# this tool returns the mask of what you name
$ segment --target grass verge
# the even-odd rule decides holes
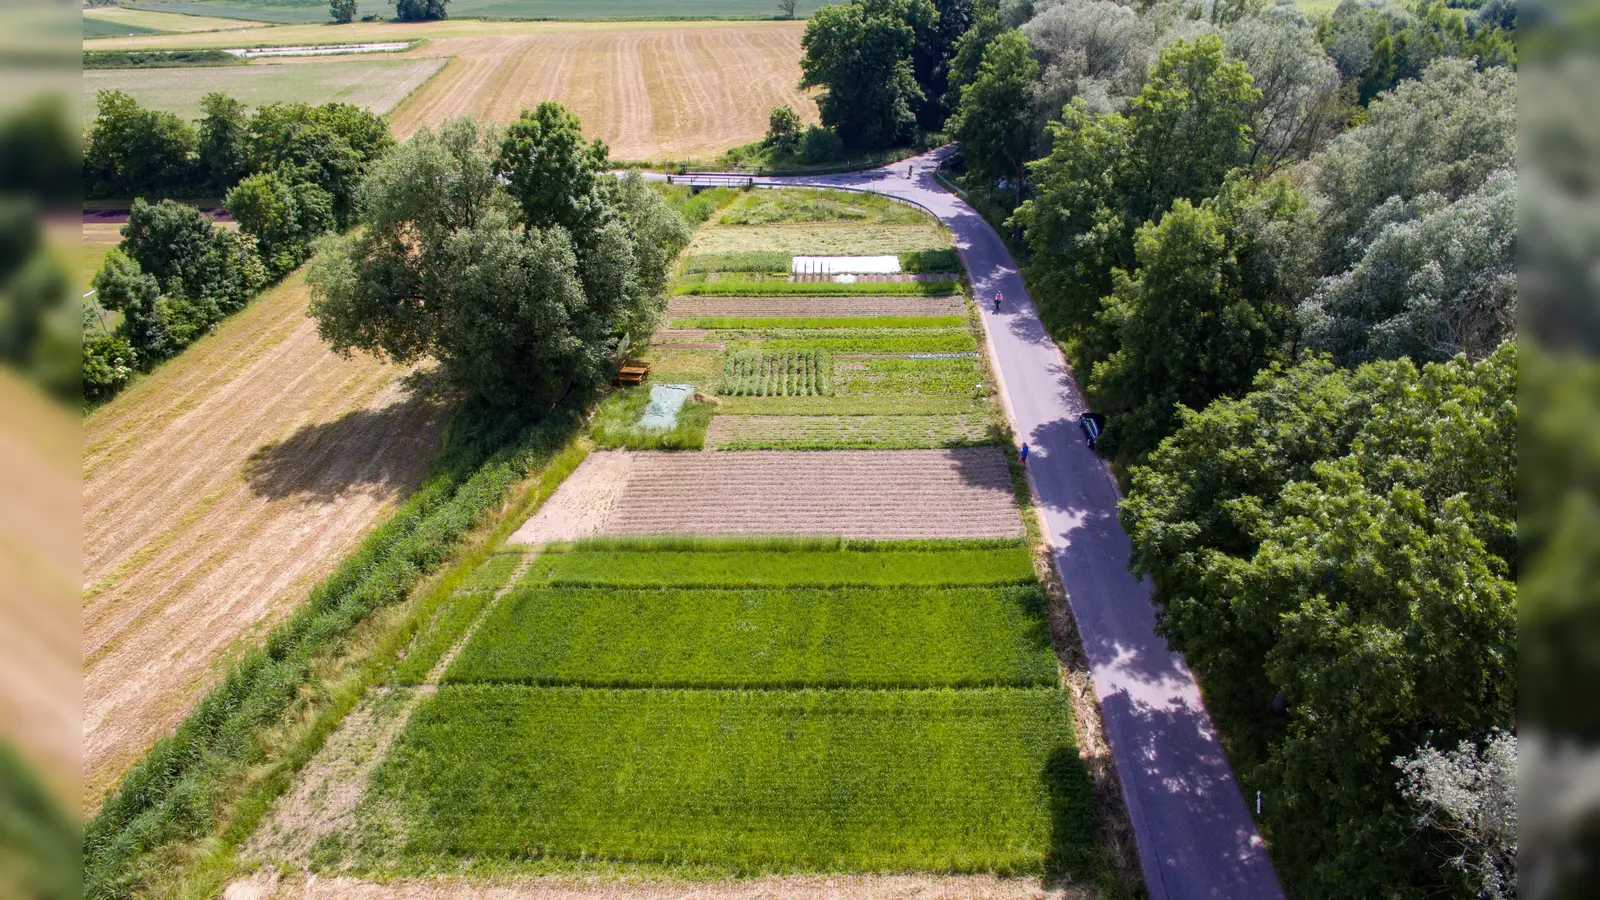
[[[691,400],[682,407],[672,429],[651,430],[640,427],[639,423],[649,405],[651,389],[647,386],[620,389],[609,396],[596,408],[591,426],[591,433],[595,446],[600,449],[663,450],[690,450],[703,448],[708,426],[715,411],[712,406]]]

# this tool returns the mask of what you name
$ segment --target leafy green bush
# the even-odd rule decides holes
[[[850,585],[901,585],[938,586],[1031,584],[1035,578],[1028,549],[1013,541],[994,548],[961,541],[928,548],[893,541],[880,545],[831,541],[832,546],[750,544],[746,539],[714,544],[690,543],[683,549],[665,549],[656,544],[603,543],[585,550],[542,556],[535,560],[521,584],[550,584],[574,586],[620,585],[625,586],[665,585],[712,588],[755,587],[834,587]]]
[[[83,51],[82,68],[86,70],[95,69],[161,68],[193,66],[226,66],[247,64],[244,58],[219,49],[191,49],[187,50],[133,50]]]
[[[1071,712],[1055,688],[888,691],[621,690],[448,684],[416,710],[391,755],[374,776],[369,798],[400,814],[411,852],[499,858],[531,852],[557,858],[593,857],[716,867],[729,872],[911,870],[1019,874],[1062,869],[1081,879],[1094,864],[1096,827],[1088,778],[1075,750]]]
[[[1042,595],[1036,586],[953,588],[899,587],[690,589],[541,587],[519,590],[495,608],[445,674],[446,683],[482,682],[627,687],[902,687],[1051,686],[1060,679],[1050,642]]]
[[[902,271],[909,273],[954,273],[963,271],[958,252],[953,249],[940,249],[936,250],[925,250],[899,254],[899,260]]]
[[[459,537],[497,507],[510,484],[551,459],[578,429],[578,416],[558,413],[512,442],[502,427],[451,448],[434,475],[330,575],[312,590],[309,598],[289,619],[272,629],[262,646],[252,648],[231,664],[221,683],[200,700],[172,735],[161,740],[130,769],[87,826],[84,841],[84,894],[91,898],[127,897],[139,889],[159,847],[203,835],[214,823],[230,792],[262,754],[262,732],[280,724],[312,679],[316,665],[341,649],[350,632],[379,608],[402,601],[420,578],[449,558]]]

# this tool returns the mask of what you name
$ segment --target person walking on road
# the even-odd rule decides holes
[[[1020,462],[1025,466],[1026,466],[1029,454],[1029,445],[1026,443],[1022,443],[1019,453]]]
[[[1003,297],[1003,293],[998,291],[997,291],[993,300],[993,313],[999,313],[1001,304]]]

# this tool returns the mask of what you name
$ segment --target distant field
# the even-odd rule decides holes
[[[131,95],[142,104],[192,119],[200,116],[200,102],[205,94],[219,90],[253,107],[279,101],[317,103],[334,101],[352,103],[380,113],[387,112],[444,64],[442,59],[400,58],[387,55],[335,60],[322,59],[201,69],[177,68],[86,70],[82,73],[83,97],[82,111],[85,121],[93,120],[95,92],[101,89],[117,89]]]
[[[695,18],[774,18],[780,14],[776,0],[453,0],[448,8],[451,18],[548,19],[595,19],[618,18],[650,19]],[[273,0],[264,3],[245,0],[148,0],[131,4],[134,8],[203,14],[290,24],[328,22],[328,4],[319,0]],[[360,0],[359,15],[393,16],[393,3],[382,0]],[[804,17],[829,0],[798,0],[797,15]]]
[[[545,99],[561,102],[580,118],[588,135],[606,140],[616,160],[711,159],[731,148],[760,138],[767,130],[769,109],[787,103],[809,121],[816,121],[815,104],[798,87],[802,22],[691,23],[515,23],[454,19],[426,24],[360,23],[338,27],[311,25],[249,30],[249,43],[257,46],[359,41],[428,39],[424,46],[386,59],[452,59],[448,67],[390,116],[396,135],[403,138],[424,125],[435,127],[464,114],[506,123]],[[86,49],[231,48],[243,42],[238,31],[181,35],[152,35],[85,42]],[[285,93],[295,86],[268,81],[249,89],[259,96]],[[260,74],[253,68],[240,75],[246,82]]]
[[[84,10],[84,37],[116,36],[131,33],[182,33],[224,30],[236,30],[258,26],[262,22],[234,17],[222,17],[184,14],[118,7],[99,7]]]

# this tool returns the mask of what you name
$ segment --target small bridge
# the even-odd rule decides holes
[[[666,179],[669,184],[688,185],[695,194],[704,189],[724,187],[750,188],[754,186],[755,176],[748,174],[726,173],[684,173],[673,175],[669,174]]]

